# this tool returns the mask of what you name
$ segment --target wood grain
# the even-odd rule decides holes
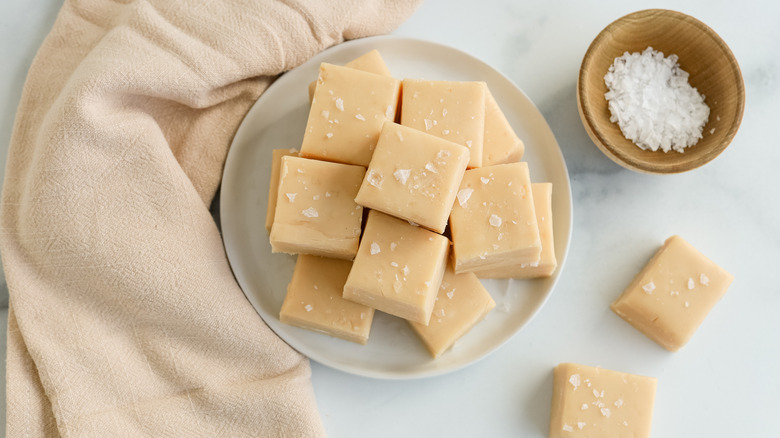
[[[594,40],[584,56],[577,85],[578,109],[587,133],[602,152],[618,164],[635,171],[660,174],[684,172],[701,166],[717,157],[729,144],[738,130],[744,112],[745,94],[743,79],[738,63],[726,43],[709,27],[697,19],[676,11],[657,9],[649,9],[629,14],[610,24]],[[709,120],[703,130],[703,138],[683,153],[642,150],[623,136],[617,124],[609,121],[610,115],[605,95],[608,90],[603,79],[614,59],[626,52],[641,52],[649,46],[667,55],[678,54],[680,67],[690,74],[689,83],[703,94],[711,110]]]

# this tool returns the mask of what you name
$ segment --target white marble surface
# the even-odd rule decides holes
[[[780,437],[780,423],[774,418],[780,411],[780,323],[776,316],[780,297],[775,265],[780,259],[780,174],[776,169],[780,157],[775,130],[780,112],[780,57],[780,3],[762,1],[733,2],[696,0],[685,2],[596,1],[578,2],[520,2],[513,0],[455,1],[429,0],[394,34],[440,42],[473,54],[497,68],[518,84],[542,111],[561,145],[571,176],[574,207],[574,227],[569,256],[557,289],[537,317],[501,349],[471,367],[443,376],[413,381],[385,381],[354,377],[313,363],[313,383],[324,422],[331,437],[449,436],[454,437],[547,437],[553,365],[570,360],[659,378],[653,425],[654,437]],[[712,163],[692,172],[671,176],[644,175],[625,170],[605,158],[588,138],[580,122],[575,103],[575,83],[580,62],[589,43],[602,28],[623,14],[650,7],[664,7],[689,13],[713,27],[731,47],[741,65],[748,95],[743,124],[732,145]],[[664,239],[678,233],[733,274],[736,280],[686,348],[676,354],[663,350],[615,316],[607,307]],[[5,157],[13,117],[26,71],[61,2],[49,0],[6,0],[0,3],[0,48],[5,62],[0,67],[0,156]]]

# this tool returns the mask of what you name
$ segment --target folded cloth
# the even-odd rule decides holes
[[[0,244],[10,295],[7,378],[7,432],[9,437],[324,436],[324,432],[314,399],[308,361],[272,333],[249,304],[231,274],[219,233],[207,208],[217,190],[229,144],[244,114],[277,74],[296,66],[322,49],[342,41],[390,31],[412,13],[420,0],[232,0],[214,1],[192,0],[66,0],[28,75],[13,131],[2,197]]]

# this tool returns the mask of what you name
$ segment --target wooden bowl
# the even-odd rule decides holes
[[[594,40],[585,54],[580,70],[577,86],[578,109],[586,131],[599,149],[615,162],[629,169],[647,173],[662,174],[684,172],[701,166],[717,157],[729,144],[738,130],[744,111],[745,93],[742,75],[736,60],[726,43],[710,28],[693,17],[672,10],[650,9],[629,14],[608,25]],[[617,123],[610,122],[610,113],[605,95],[608,90],[603,77],[616,58],[627,52],[643,52],[649,46],[667,56],[677,54],[680,67],[690,74],[689,83],[705,96],[705,102],[710,108],[709,120],[703,128],[702,137],[696,145],[685,149],[685,153],[643,150],[624,137]]]

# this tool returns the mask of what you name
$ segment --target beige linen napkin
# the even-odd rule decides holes
[[[10,295],[7,378],[8,437],[324,436],[311,385],[309,363],[270,331],[245,298],[231,274],[218,231],[207,209],[217,189],[229,144],[244,114],[277,74],[297,66],[318,51],[344,40],[388,32],[414,11],[419,0],[272,1],[146,0],[66,0],[55,24],[30,69],[13,132],[3,190],[0,242]]]

